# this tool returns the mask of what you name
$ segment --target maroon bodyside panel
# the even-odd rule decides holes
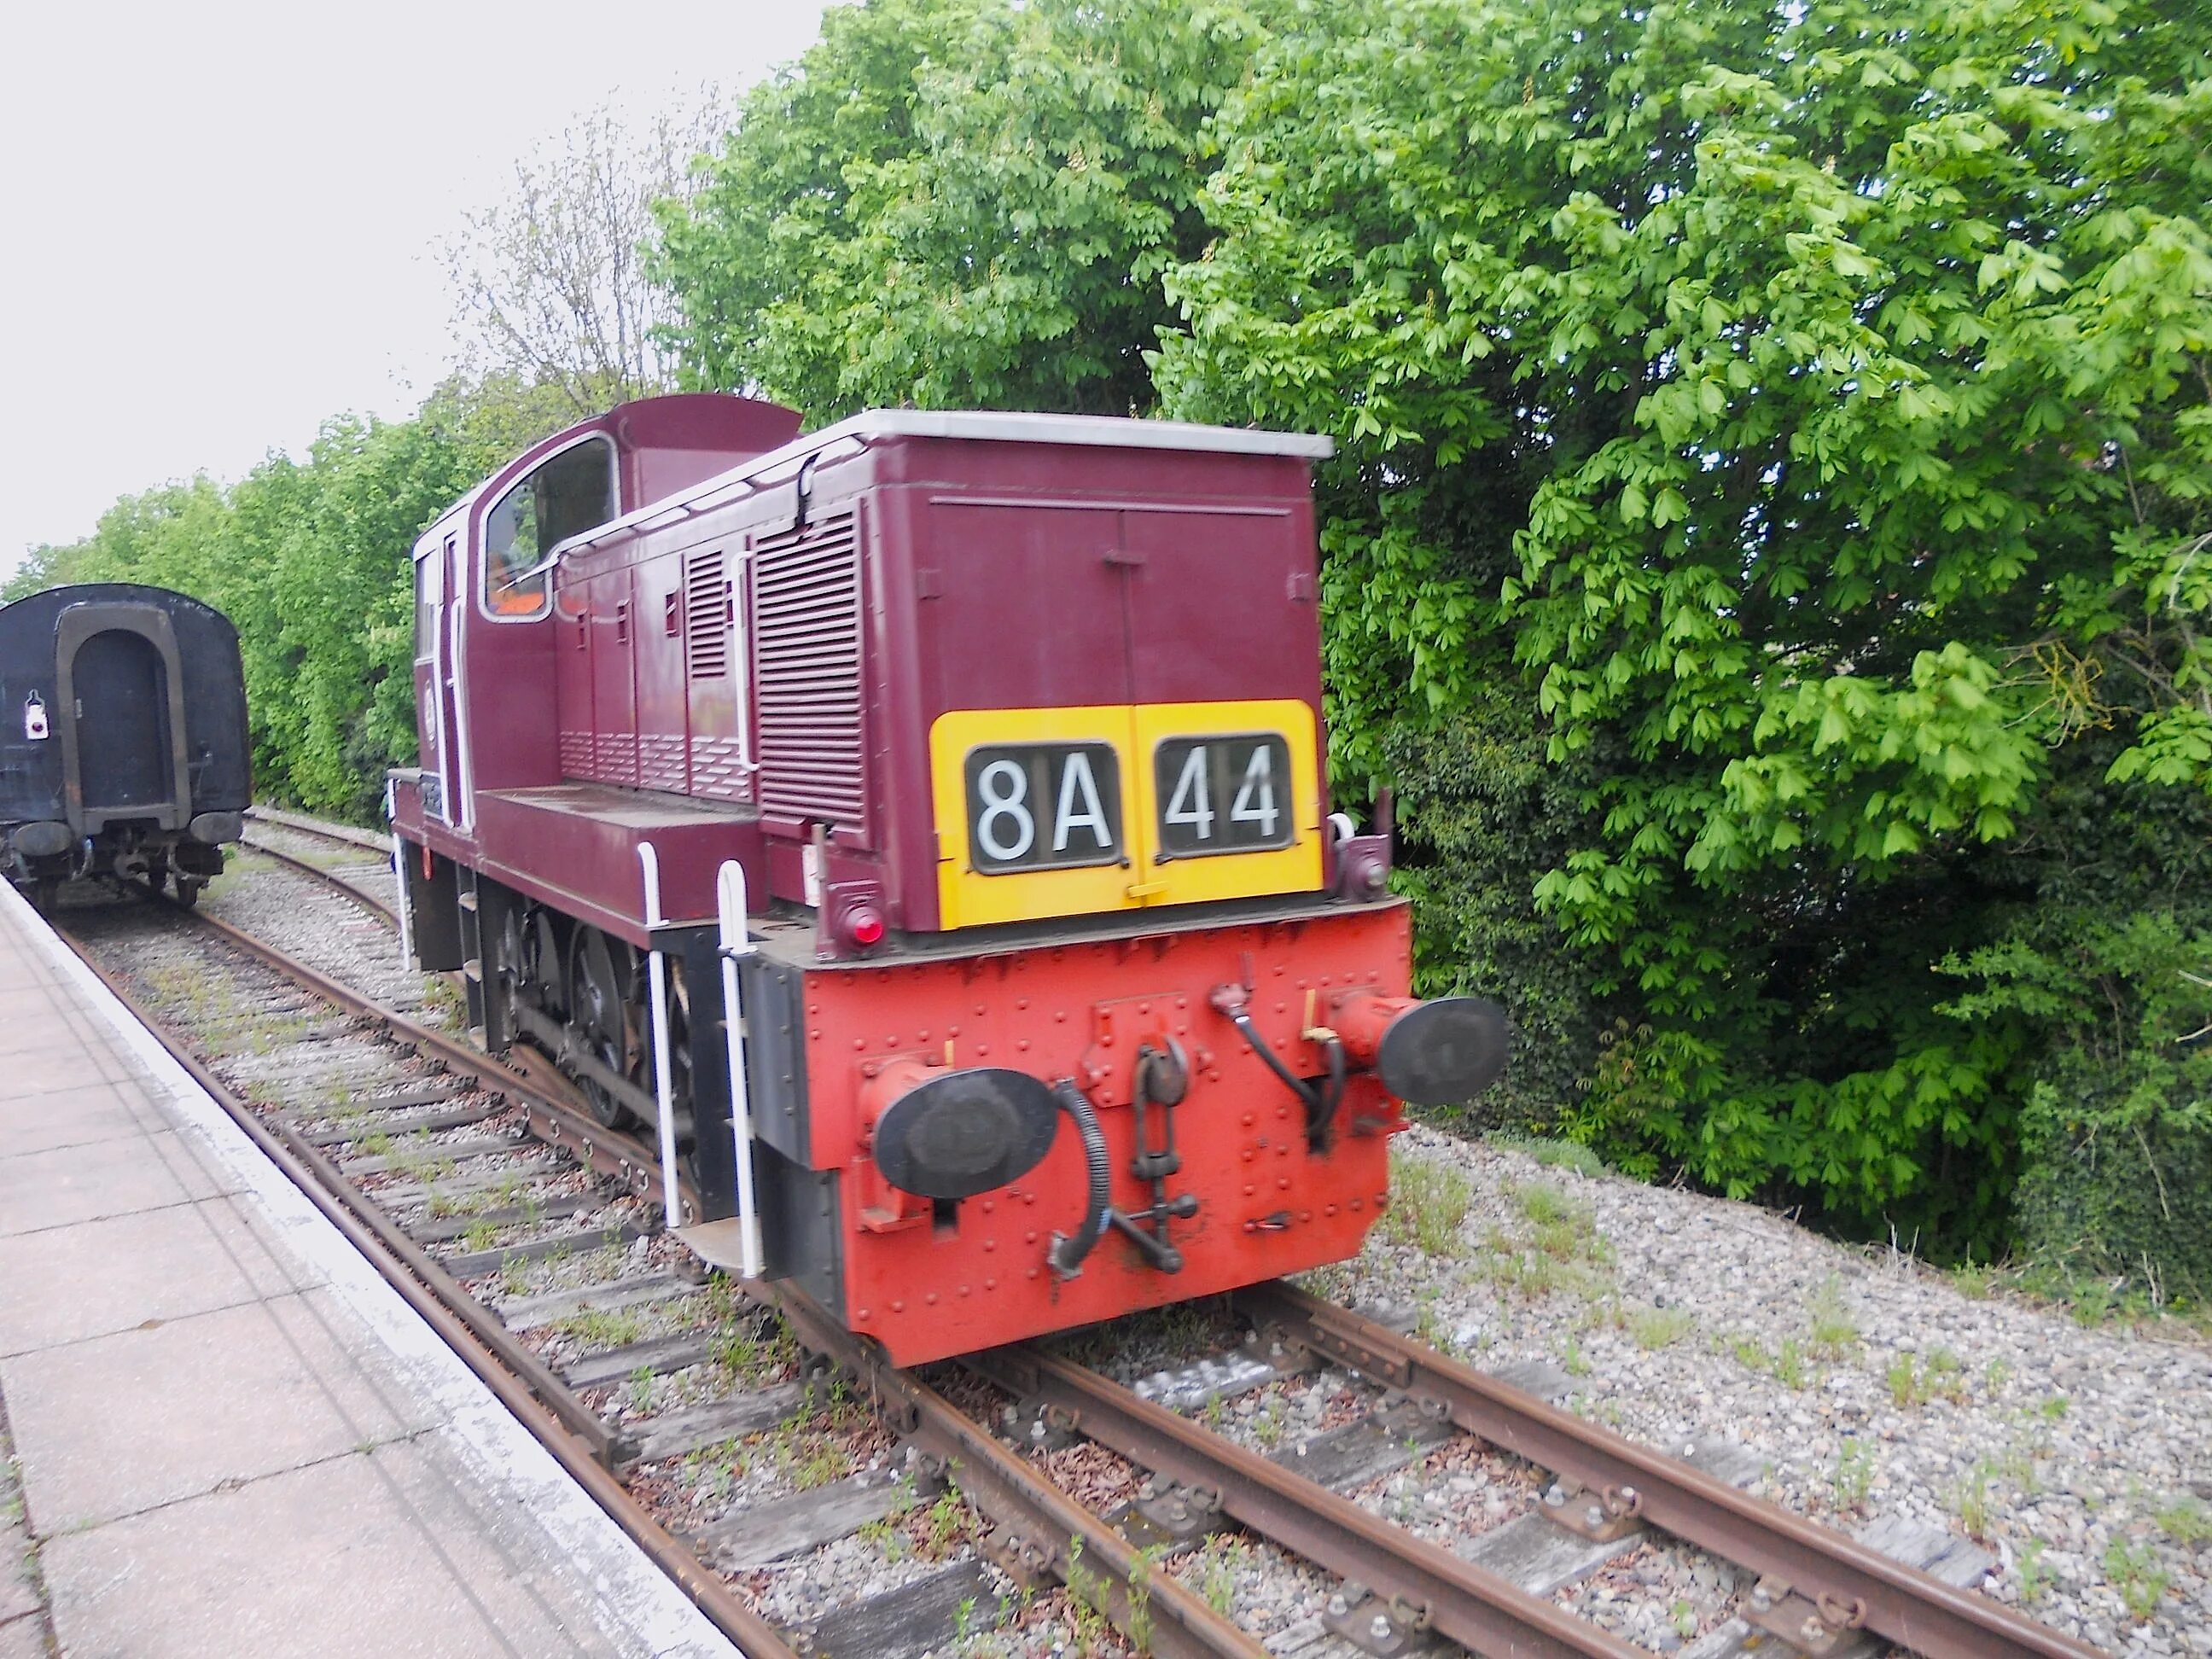
[[[556,588],[553,617],[548,626],[556,678],[558,734],[558,778],[587,781],[595,775],[588,616],[580,592]]]
[[[635,629],[633,624],[632,571],[625,566],[601,571],[587,584],[595,760],[592,777],[599,782],[633,788],[637,785],[637,738],[635,673]]]
[[[626,553],[602,550],[585,555],[596,575],[579,587],[557,582],[553,609],[539,620],[493,620],[479,609],[482,514],[512,483],[582,436],[605,433],[616,441],[618,511],[628,513],[723,473],[795,437],[800,419],[795,411],[755,400],[702,393],[642,400],[554,435],[497,471],[447,516],[459,537],[453,597],[461,638],[460,703],[452,725],[478,809],[472,826],[455,830],[432,818],[410,833],[442,854],[509,881],[526,871],[552,872],[611,926],[641,913],[635,845],[645,835],[562,825],[552,864],[537,864],[543,825],[524,840],[525,819],[500,804],[482,811],[491,792],[546,789],[569,779],[635,785],[640,775],[637,651],[649,641],[673,653],[643,668],[664,735],[684,748],[680,639],[666,640],[661,598],[649,617],[641,611]],[[755,830],[746,827],[744,854],[757,881],[764,878]],[[663,757],[654,775],[672,792],[686,787]],[[712,914],[711,867],[706,870],[703,908],[689,914]],[[564,860],[592,860],[590,869]]]
[[[738,581],[743,549],[741,538],[723,532],[683,549],[679,554],[684,606],[681,670],[689,738],[689,792],[702,798],[726,801],[750,801],[754,792],[738,726],[741,694],[745,670]]]
[[[1299,699],[1321,714],[1312,514],[1306,461],[1295,456],[890,433],[842,443],[761,483],[696,488],[744,459],[697,438],[708,429],[768,446],[796,427],[790,410],[705,396],[641,402],[550,441],[489,481],[465,516],[472,545],[481,506],[580,431],[615,434],[625,510],[667,489],[678,495],[560,562],[552,616],[539,623],[494,623],[476,611],[471,544],[463,729],[478,792],[538,790],[569,780],[760,805],[756,901],[807,902],[804,847],[821,835],[826,880],[879,882],[893,927],[926,933],[940,924],[928,732],[948,710]],[[635,891],[635,841],[563,828],[556,867],[507,841],[524,823],[505,802],[486,813],[456,856],[512,871],[558,867],[562,885],[599,906]],[[567,860],[605,859],[619,867],[586,872]]]
[[[641,788],[683,793],[688,789],[688,738],[683,632],[684,624],[679,557],[672,550],[641,562],[633,573],[637,782]]]

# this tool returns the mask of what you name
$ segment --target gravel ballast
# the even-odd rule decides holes
[[[1577,1379],[1569,1408],[1662,1449],[1712,1435],[1734,1437],[1764,1460],[1754,1492],[1846,1530],[1898,1515],[1972,1537],[1998,1560],[1984,1590],[2069,1633],[2116,1653],[2212,1654],[2212,1348],[2185,1329],[2084,1328],[2063,1311],[2006,1297],[1978,1297],[1904,1255],[1850,1249],[1750,1206],[1546,1164],[1519,1151],[1417,1127],[1397,1141],[1395,1212],[1355,1261],[1308,1277],[1316,1291],[1359,1305],[1412,1308],[1423,1336],[1486,1370],[1531,1359],[1560,1365]]]

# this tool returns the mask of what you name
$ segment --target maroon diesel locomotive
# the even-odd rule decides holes
[[[494,1052],[522,1042],[554,1055],[611,1126],[631,1118],[659,1138],[672,1222],[703,1253],[745,1273],[785,1277],[906,1364],[1248,1284],[1352,1255],[1389,1200],[1386,1146],[1407,1103],[1463,1101],[1495,1079],[1506,1054],[1504,1016],[1488,1001],[1411,1000],[1407,909],[1385,891],[1389,846],[1326,805],[1310,465],[1327,440],[1153,422],[1055,416],[874,411],[801,438],[793,410],[732,396],[641,400],[550,438],[487,480],[435,523],[415,547],[420,767],[392,775],[389,798],[411,949],[424,969],[466,970],[471,1021]],[[705,1212],[675,1196],[681,1166]]]

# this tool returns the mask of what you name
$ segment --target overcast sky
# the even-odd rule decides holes
[[[273,448],[302,453],[323,417],[344,410],[404,415],[447,367],[450,304],[434,251],[467,208],[496,198],[519,155],[602,100],[631,110],[713,83],[732,94],[805,47],[818,28],[820,0],[626,0],[623,4],[392,0],[366,5],[170,2],[156,5],[30,5],[11,9],[0,65],[0,574],[31,544],[80,538],[116,496],[203,471],[234,479]]]

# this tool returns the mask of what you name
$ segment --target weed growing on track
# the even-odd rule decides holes
[[[2117,1536],[2109,1542],[2101,1563],[2108,1581],[2118,1590],[2130,1614],[2139,1620],[2148,1620],[2172,1582],[2170,1573],[2156,1565],[2156,1558],[2149,1545],[2131,1546]]]
[[[1808,1301],[1808,1338],[1814,1355],[1827,1360],[1844,1360],[1863,1340],[1859,1327],[1843,1305],[1840,1278],[1832,1273],[1815,1289]]]
[[[1218,1534],[1197,1552],[1196,1565],[1192,1575],[1197,1594],[1216,1613],[1225,1619],[1232,1616],[1238,1579],[1250,1564],[1253,1546],[1244,1539]]]
[[[610,1350],[626,1346],[641,1340],[645,1330],[642,1320],[632,1311],[588,1309],[556,1321],[554,1329],[589,1348]]]
[[[1992,1517],[1991,1470],[1988,1460],[1978,1460],[1962,1474],[1953,1492],[1953,1506],[1964,1529],[1975,1539],[1987,1538]]]
[[[1638,1309],[1626,1315],[1626,1328],[1632,1340],[1647,1352],[1668,1347],[1689,1334],[1695,1325],[1694,1316],[1686,1309]]]
[[[1616,1257],[1608,1242],[1597,1231],[1590,1209],[1552,1182],[1508,1182],[1504,1191],[1525,1224],[1525,1237],[1493,1226],[1484,1236],[1492,1258],[1479,1271],[1501,1291],[1532,1300],[1560,1290],[1592,1300],[1612,1289],[1611,1275],[1606,1272]]]
[[[1839,1511],[1856,1511],[1863,1505],[1870,1492],[1876,1468],[1876,1456],[1874,1446],[1864,1439],[1847,1439],[1840,1449],[1831,1482],[1832,1505]]]
[[[2191,1549],[2212,1538],[2212,1507],[2191,1495],[2179,1498],[2153,1514],[2157,1524],[2179,1545]]]
[[[1885,1375],[1894,1402],[1900,1407],[1916,1407],[1940,1398],[1960,1405],[1967,1399],[1961,1363],[1949,1349],[1938,1348],[1922,1359],[1904,1350],[1894,1354]]]
[[[1392,1202],[1384,1215],[1380,1231],[1388,1243],[1416,1248],[1431,1255],[1457,1255],[1461,1231],[1472,1204],[1473,1187],[1467,1175],[1446,1163],[1395,1152],[1391,1158]]]
[[[1607,1167],[1595,1151],[1580,1143],[1540,1138],[1510,1131],[1499,1131],[1483,1137],[1492,1146],[1526,1156],[1542,1166],[1564,1169],[1595,1179],[1607,1174]]]

